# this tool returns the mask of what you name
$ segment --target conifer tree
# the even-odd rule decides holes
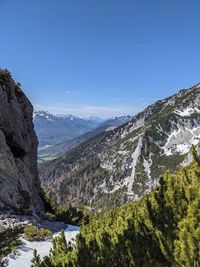
[[[41,262],[40,255],[37,254],[37,250],[34,249],[33,254],[33,259],[31,261],[32,264],[31,267],[41,267]]]

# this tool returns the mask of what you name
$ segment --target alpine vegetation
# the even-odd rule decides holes
[[[182,168],[173,173],[167,172],[160,178],[159,185],[153,192],[143,197],[138,202],[131,202],[120,208],[113,209],[104,213],[97,213],[92,216],[88,225],[82,226],[80,233],[77,237],[75,247],[72,243],[67,244],[63,234],[58,238],[53,241],[53,247],[50,256],[32,266],[49,266],[56,267],[60,266],[81,267],[101,267],[120,266],[127,267],[150,266],[189,266],[199,266],[200,262],[200,249],[199,245],[200,235],[200,159],[197,155],[196,151],[193,146],[192,152],[194,157],[193,161],[188,167]],[[37,256],[35,255],[33,262],[36,262]]]

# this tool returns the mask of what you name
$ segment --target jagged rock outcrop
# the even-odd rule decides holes
[[[5,70],[0,70],[0,213],[9,213],[29,215],[42,213],[43,206],[39,196],[40,183],[39,182],[37,168],[37,148],[38,144],[32,121],[32,115],[33,109],[31,104],[20,88],[20,85],[14,82],[9,72]]]

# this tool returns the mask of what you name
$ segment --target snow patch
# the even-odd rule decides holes
[[[186,128],[179,128],[178,130],[174,130],[168,137],[167,141],[164,147],[163,147],[165,156],[169,156],[172,155],[177,152],[178,153],[182,155],[188,153],[192,145],[197,145],[200,141],[200,127],[197,127],[192,129]]]
[[[175,113],[182,117],[186,117],[191,115],[195,113],[200,113],[200,111],[197,107],[191,108],[192,107],[188,107],[183,110],[179,110],[177,109],[173,112]]]
[[[107,128],[106,131],[106,132],[111,131],[117,128],[116,126],[111,126]]]
[[[109,171],[112,171],[114,167],[114,160],[113,162],[109,161],[108,161],[106,162],[105,162],[102,164],[101,165],[102,168]]]
[[[18,247],[17,252],[18,253],[11,253],[7,258],[9,261],[8,267],[27,267],[31,265],[31,260],[33,257],[33,250],[36,249],[38,253],[41,257],[42,258],[49,255],[49,252],[52,247],[52,243],[51,240],[47,241],[34,242],[30,242],[26,240],[23,238],[21,238],[22,243],[23,244]],[[65,229],[65,236],[67,241],[74,239],[79,232],[79,227],[78,227],[70,225]],[[56,233],[55,233],[53,237],[55,237],[59,236],[60,232]]]
[[[144,168],[145,171],[149,179],[151,179],[151,171],[150,166],[151,168],[152,162],[150,158],[150,161],[149,161],[144,158],[143,164]]]

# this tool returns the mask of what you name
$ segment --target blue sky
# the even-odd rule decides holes
[[[200,6],[200,0],[62,0],[0,0],[0,23],[1,27],[0,48],[0,67],[9,69],[13,73],[13,77],[22,84],[24,91],[37,109],[43,109],[55,113],[69,113],[82,116],[95,116],[108,117],[116,115],[134,114],[156,100],[161,99],[175,93],[180,89],[188,87],[200,82],[200,18],[199,14]]]

